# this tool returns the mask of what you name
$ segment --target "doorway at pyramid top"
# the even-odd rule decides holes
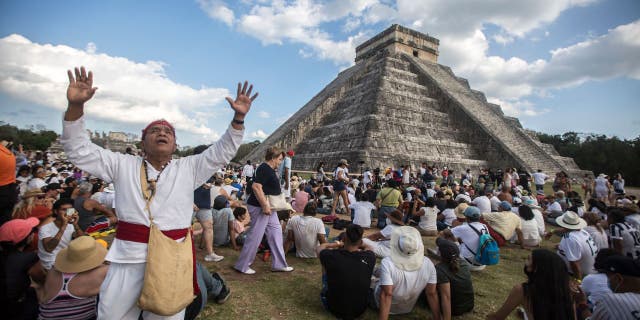
[[[355,60],[356,64],[363,62],[383,52],[391,54],[402,53],[428,62],[437,63],[439,52],[438,53],[439,40],[426,34],[395,24],[365,42],[356,48],[356,56]]]

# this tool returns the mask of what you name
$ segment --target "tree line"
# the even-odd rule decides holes
[[[616,173],[621,173],[627,186],[640,186],[640,135],[634,139],[630,140],[626,139],[622,140],[616,136],[608,137],[604,135],[592,134],[585,134],[574,132],[568,132],[563,134],[552,135],[543,133],[537,133],[538,137],[541,142],[553,145],[560,155],[573,158],[577,165],[582,169],[593,171],[595,175],[602,173],[608,174],[612,178]]]

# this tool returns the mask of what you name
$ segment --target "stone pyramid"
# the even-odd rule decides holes
[[[533,172],[540,168],[549,175],[562,170],[575,177],[581,177],[586,171],[581,171],[571,158],[561,157],[552,146],[543,144],[537,140],[534,133],[524,129],[516,118],[505,116],[498,105],[488,103],[483,93],[471,89],[466,79],[455,76],[450,68],[437,63],[439,40],[416,31],[397,25],[392,26],[356,48],[356,64],[340,73],[337,77],[249,154],[245,158],[258,163],[262,161],[266,148],[274,145],[295,150],[296,154],[293,163],[293,170],[313,170],[320,161],[325,161],[329,170],[341,159],[347,159],[351,165],[351,172],[359,172],[363,167],[380,168],[410,164],[414,169],[423,162],[451,168],[458,171],[466,169],[517,167]]]

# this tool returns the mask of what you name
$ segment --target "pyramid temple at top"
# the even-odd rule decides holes
[[[540,142],[533,132],[523,129],[517,118],[505,116],[498,105],[488,103],[483,93],[470,88],[467,80],[456,76],[449,67],[437,64],[439,39],[398,25],[393,25],[356,48],[355,65],[339,73],[337,77],[244,158],[260,163],[268,146],[277,146],[295,151],[293,170],[313,170],[321,160],[329,170],[341,159],[348,159],[353,172],[359,172],[363,167],[382,168],[391,166],[410,165],[414,168],[425,162],[431,165],[446,166],[455,170],[510,167],[523,168],[530,172],[541,169],[548,174],[563,171],[576,178],[590,172],[580,170],[572,159],[560,156],[552,146]]]

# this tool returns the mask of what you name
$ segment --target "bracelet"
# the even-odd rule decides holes
[[[242,120],[233,119],[232,121],[233,123],[241,125],[244,124],[244,121]]]

